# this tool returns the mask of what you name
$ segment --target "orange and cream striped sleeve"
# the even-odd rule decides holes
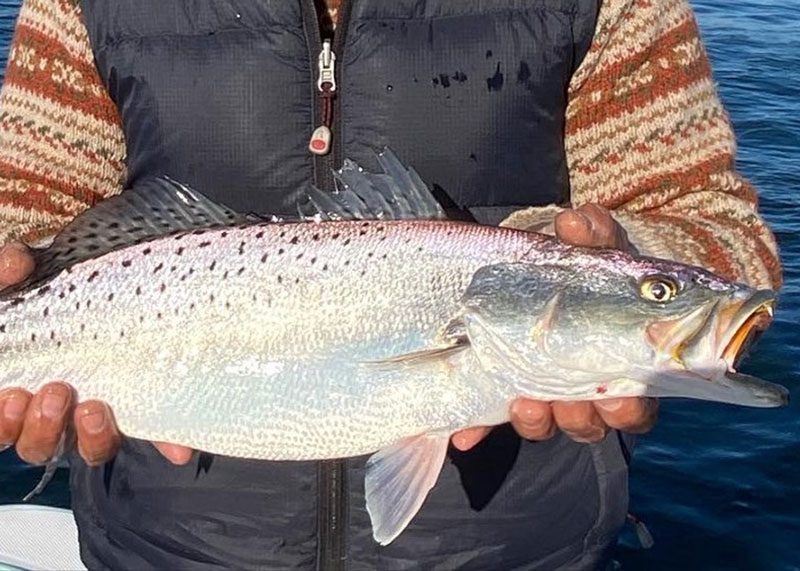
[[[106,197],[120,192],[125,178],[125,143],[118,113],[97,72],[86,29],[74,0],[25,0],[18,17],[0,98],[0,244],[15,240],[36,244],[54,235],[79,213]]]
[[[775,239],[758,212],[755,189],[735,171],[735,140],[729,120],[719,98],[693,13],[687,0],[604,0],[591,49],[570,83],[565,135],[565,144],[570,175],[572,206],[595,202],[608,208],[641,253],[703,266],[721,275],[760,287],[780,287],[782,277]],[[513,227],[546,228],[561,209],[554,207],[524,209],[514,213],[502,224]]]

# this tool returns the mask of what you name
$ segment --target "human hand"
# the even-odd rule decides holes
[[[655,399],[634,397],[572,402],[545,402],[522,398],[516,400],[512,403],[510,413],[512,424],[519,435],[529,440],[545,440],[551,438],[559,428],[574,440],[580,442],[597,442],[603,439],[611,427],[634,434],[648,432],[656,422],[659,402]],[[612,248],[633,251],[625,230],[615,221],[606,208],[596,204],[585,204],[573,210],[565,210],[556,217],[554,223],[556,237],[566,243],[579,246]],[[490,432],[491,427],[473,427],[453,434],[452,443],[458,449],[464,451],[474,447]]]
[[[20,388],[7,388],[0,391],[0,450],[15,444],[19,457],[32,464],[44,464],[52,458],[69,418],[74,423],[79,453],[89,465],[99,465],[109,461],[118,451],[121,440],[111,409],[103,402],[92,400],[75,405],[74,391],[65,383],[56,382],[45,385],[35,394]],[[0,287],[7,287],[23,281],[34,270],[34,258],[26,247],[18,243],[11,243],[0,249]],[[182,465],[189,462],[193,451],[189,448],[165,443],[154,443],[155,447],[173,464]]]

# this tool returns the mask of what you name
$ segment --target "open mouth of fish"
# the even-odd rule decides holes
[[[652,383],[659,388],[653,392],[665,396],[683,396],[756,407],[774,407],[788,404],[789,396],[786,388],[737,371],[737,367],[752,345],[771,323],[776,299],[775,293],[769,290],[760,290],[744,299],[734,296],[724,300],[718,300],[696,310],[689,315],[671,324],[661,324],[651,331],[666,334],[660,341],[659,348],[663,350],[671,346],[671,362],[674,369]]]
[[[729,371],[734,372],[743,358],[748,354],[748,350],[772,322],[774,312],[775,296],[769,292],[758,292],[742,303],[732,303],[720,311],[720,331],[724,332],[719,336],[720,342],[718,346],[721,350],[719,357],[727,363]]]

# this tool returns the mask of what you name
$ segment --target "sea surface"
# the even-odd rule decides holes
[[[743,369],[786,385],[794,392],[794,403],[783,410],[759,410],[681,400],[663,400],[660,421],[652,433],[640,439],[631,474],[631,510],[648,525],[656,544],[649,550],[636,549],[629,533],[623,535],[616,559],[616,567],[626,570],[670,571],[711,570],[779,571],[800,570],[800,307],[800,0],[695,0],[694,5],[724,101],[732,117],[739,143],[739,167],[760,189],[762,210],[780,241],[786,280],[775,322]],[[15,503],[35,485],[41,471],[23,466],[9,451],[0,458],[0,503]],[[6,58],[19,1],[0,0],[0,57]],[[65,471],[60,469],[58,477],[35,502],[66,507],[69,503]]]

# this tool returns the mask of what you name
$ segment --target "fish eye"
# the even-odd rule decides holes
[[[674,279],[667,276],[658,275],[656,276],[649,276],[642,279],[639,284],[640,296],[647,300],[659,303],[667,303],[676,297],[679,292],[679,285]]]

